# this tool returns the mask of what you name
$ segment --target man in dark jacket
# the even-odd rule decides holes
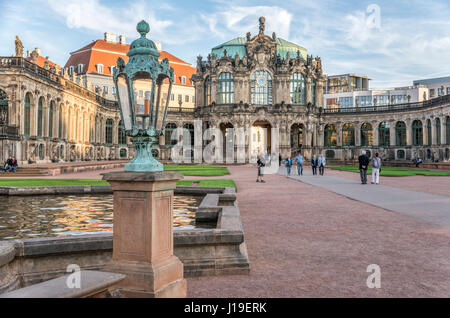
[[[312,170],[313,175],[317,175],[317,170],[318,160],[315,155],[313,155],[311,160],[311,164]]]
[[[359,165],[361,181],[362,184],[367,184],[367,171],[369,163],[369,159],[367,155],[365,150],[363,150],[361,155],[358,157]]]

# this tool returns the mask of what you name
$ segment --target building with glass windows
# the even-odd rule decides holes
[[[214,47],[206,59],[198,57],[196,74],[192,77],[196,93],[196,107],[194,117],[203,120],[204,127],[231,128],[243,128],[250,132],[246,137],[245,148],[252,158],[261,153],[271,153],[271,128],[278,128],[281,155],[285,157],[301,151],[306,158],[323,153],[330,159],[343,160],[355,160],[363,148],[371,154],[378,151],[384,160],[410,160],[420,156],[423,160],[449,160],[450,136],[450,94],[431,98],[429,88],[421,82],[413,86],[390,89],[369,89],[370,78],[353,74],[326,76],[322,73],[321,59],[311,57],[305,48],[277,37],[275,33],[270,36],[264,34],[264,18],[260,18],[259,34],[253,36],[249,33],[244,37],[239,37]]]
[[[239,150],[245,150],[245,158],[254,160],[258,154],[273,153],[272,141],[277,140],[282,158],[301,152],[307,160],[321,153],[331,160],[356,160],[362,148],[372,154],[378,151],[383,160],[410,160],[419,157],[426,161],[448,161],[450,150],[450,94],[429,97],[429,88],[424,84],[388,90],[357,90],[334,93],[335,106],[331,107],[327,100],[333,94],[325,94],[328,77],[322,73],[322,59],[311,55],[301,46],[277,37],[275,33],[270,36],[265,34],[264,18],[260,18],[259,34],[237,38],[214,47],[206,59],[198,57],[195,72],[190,79],[195,87],[195,106],[169,106],[165,135],[161,136],[159,145],[154,146],[153,152],[158,159],[170,160],[173,147],[177,142],[170,137],[177,128],[184,128],[183,143],[192,146],[187,152],[193,154],[193,149],[202,151],[207,142],[194,146],[195,134],[202,133],[208,128],[217,128],[223,132],[224,140],[229,140],[228,128],[246,130],[243,146],[233,145],[235,159]],[[131,158],[134,151],[124,133],[117,102],[106,98],[81,75],[56,72],[52,69],[21,57],[0,57],[0,130],[1,160],[14,155],[22,165],[31,162],[106,160]],[[137,100],[136,107],[148,107],[145,90],[136,92]],[[201,132],[195,126],[195,120],[202,120]]]

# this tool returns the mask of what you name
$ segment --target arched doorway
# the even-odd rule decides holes
[[[290,139],[291,155],[293,155],[299,152],[301,152],[302,146],[304,142],[304,126],[305,125],[296,123],[291,126],[290,133]]]
[[[251,161],[256,160],[258,155],[268,155],[272,153],[271,144],[271,130],[272,126],[268,121],[262,120],[258,120],[253,123],[251,128],[250,145],[250,157]]]
[[[222,144],[223,150],[223,152],[222,152],[224,159],[228,159],[227,162],[229,161],[234,162],[234,152],[235,140],[233,140],[235,134],[231,131],[228,129],[232,129],[235,127],[229,122],[225,122],[227,123],[220,123],[219,127],[222,135],[223,145]],[[229,146],[231,147],[227,147],[227,144],[231,145]]]

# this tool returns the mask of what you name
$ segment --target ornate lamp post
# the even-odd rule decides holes
[[[132,137],[131,141],[136,146],[136,156],[130,162],[125,165],[125,171],[146,172],[163,171],[163,166],[152,155],[152,145],[159,142],[159,136],[163,135],[169,102],[169,98],[163,99],[164,92],[170,97],[174,76],[173,68],[169,67],[169,62],[167,58],[160,63],[158,61],[159,53],[154,42],[145,37],[150,28],[148,23],[143,20],[137,24],[137,31],[141,34],[140,38],[132,42],[128,53],[129,59],[127,65],[122,58],[118,58],[117,65],[113,73],[113,77],[117,93],[119,106],[126,134]],[[144,103],[138,103],[138,96],[134,93],[139,90],[146,90]]]
[[[162,171],[164,166],[152,157],[152,144],[157,143],[164,130],[169,98],[163,103],[162,92],[167,92],[170,97],[174,75],[167,59],[158,64],[159,54],[154,43],[145,37],[149,30],[148,22],[142,21],[137,24],[137,31],[141,34],[140,38],[132,42],[128,54],[129,60],[126,66],[123,59],[119,58],[113,74],[124,128],[136,147],[136,157],[125,166],[125,171],[113,172],[103,175],[111,185],[114,195],[113,253],[111,262],[105,267],[108,271],[126,274],[126,278],[118,284],[117,288],[123,297],[186,297],[186,282],[183,276],[183,264],[173,253],[173,198],[177,180],[182,178],[181,174],[171,171]],[[139,100],[135,92],[141,90],[146,91],[143,104]]]

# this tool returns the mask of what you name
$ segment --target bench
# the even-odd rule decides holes
[[[8,293],[0,294],[0,298],[69,298],[90,297],[95,296],[107,291],[112,286],[116,284],[125,278],[125,275],[115,273],[87,270],[83,270],[79,272],[80,274],[80,288],[68,288],[67,280],[70,275],[67,275],[36,284],[9,292]]]

